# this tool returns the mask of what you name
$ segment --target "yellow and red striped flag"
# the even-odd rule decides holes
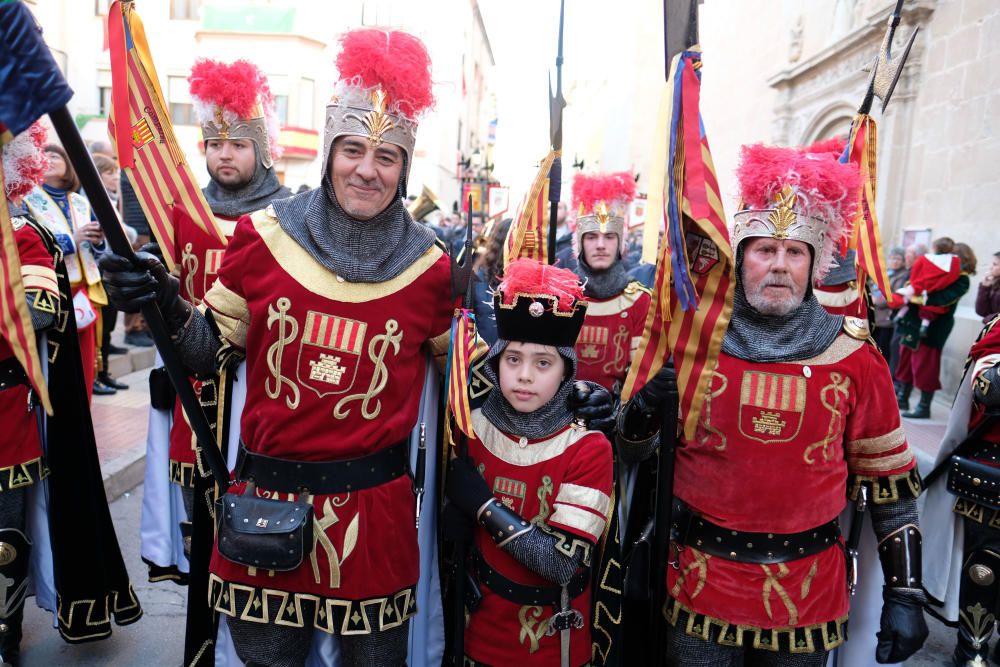
[[[866,114],[858,114],[853,121],[842,161],[857,164],[864,179],[858,213],[850,246],[857,251],[858,286],[864,286],[866,276],[870,276],[884,295],[890,307],[902,306],[902,298],[893,292],[889,280],[875,207],[877,148],[877,132],[875,120]]]
[[[706,392],[731,315],[734,284],[734,257],[711,155],[700,113],[700,49],[694,47],[674,57],[658,119],[658,135],[665,145],[657,146],[659,164],[653,166],[652,174],[662,174],[662,181],[651,183],[650,190],[662,195],[661,210],[667,225],[657,258],[657,268],[643,336],[622,390],[622,401],[627,400],[662,368],[672,354],[675,365],[685,437],[693,438]],[[658,224],[656,217],[646,219],[646,224]]]
[[[549,206],[548,200],[549,182],[549,174],[556,155],[556,151],[550,151],[541,162],[535,177],[515,213],[504,246],[504,265],[506,266],[518,259],[528,258],[543,263],[548,262],[548,238],[547,229]]]
[[[182,207],[195,223],[221,245],[226,245],[226,237],[219,227],[176,140],[147,42],[143,25],[131,1],[116,1],[110,7],[108,15],[108,34],[112,75],[112,107],[109,116],[109,134],[123,168],[131,183],[169,268],[173,269],[178,261],[175,248],[172,212],[174,207]]]
[[[475,434],[472,426],[470,398],[469,393],[470,369],[476,350],[477,337],[474,311],[457,308],[453,319],[446,376],[448,380],[447,406],[457,428],[469,438],[474,438]]]
[[[10,346],[15,357],[25,371],[47,414],[51,416],[53,412],[38,352],[37,343],[22,280],[21,267],[13,225],[8,212],[7,201],[3,200],[0,204],[0,285],[0,333]],[[0,169],[0,192],[4,191],[3,169]]]

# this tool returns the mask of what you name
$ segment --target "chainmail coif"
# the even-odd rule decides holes
[[[586,296],[598,299],[608,299],[621,293],[630,281],[624,264],[619,257],[612,266],[605,270],[594,270],[581,258],[576,268],[576,272],[584,283],[584,292]]]
[[[554,397],[535,411],[528,413],[519,412],[514,409],[500,391],[498,372],[499,356],[510,342],[501,338],[496,341],[487,355],[484,367],[484,373],[495,388],[487,397],[482,406],[482,414],[497,428],[507,434],[534,439],[546,438],[571,423],[574,417],[568,405],[568,401],[575,377],[576,356],[574,347],[560,347],[556,348],[567,364],[567,373]]]
[[[265,169],[260,162],[259,150],[254,142],[255,160],[255,173],[250,182],[240,188],[232,189],[224,186],[212,179],[203,191],[207,202],[214,214],[232,217],[248,214],[266,207],[271,201],[292,196],[291,191],[280,183],[273,168]]]
[[[742,271],[743,257],[741,244],[737,250],[736,265],[736,281],[732,316],[722,344],[722,351],[731,356],[751,362],[765,363],[799,361],[817,356],[830,346],[842,329],[844,316],[834,316],[824,310],[809,287],[800,305],[789,314],[782,316],[761,314],[747,301],[742,282]]]
[[[339,204],[329,179],[324,178],[322,187],[272,203],[281,228],[290,236],[320,264],[341,278],[353,283],[379,283],[395,278],[424,254],[435,242],[436,237],[430,229],[414,221],[404,206],[401,198],[394,198],[387,208],[370,220],[362,221],[350,217]]]

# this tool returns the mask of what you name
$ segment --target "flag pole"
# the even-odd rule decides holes
[[[566,105],[562,92],[562,80],[561,69],[563,62],[563,47],[565,4],[565,0],[560,0],[560,14],[556,63],[556,91],[553,97],[550,79],[549,84],[550,120],[550,131],[551,145],[555,155],[549,174],[549,192],[550,216],[548,234],[548,264],[554,264],[556,260],[556,239],[558,220],[558,208],[561,196],[561,153],[563,141],[562,128],[562,112]]]
[[[113,252],[134,262],[136,258],[97,170],[68,108],[64,106],[49,112],[50,120],[78,176],[107,241]],[[159,308],[154,302],[142,306],[141,311],[149,327],[158,351],[210,469],[218,485],[225,485],[229,477],[229,470],[216,445],[212,431],[172,342]]]

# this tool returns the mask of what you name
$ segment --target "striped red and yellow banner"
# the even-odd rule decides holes
[[[0,280],[0,333],[10,346],[15,357],[25,371],[47,414],[51,416],[53,411],[38,352],[37,343],[22,280],[21,265],[13,226],[10,218],[6,201],[0,204]],[[3,172],[0,168],[0,191],[4,191]]]
[[[108,11],[108,29],[112,77],[112,103],[109,118],[109,134],[118,156],[119,162],[129,179],[167,263],[172,270],[177,263],[172,212],[174,207],[182,207],[196,224],[221,245],[226,246],[226,237],[219,227],[176,140],[150,53],[142,22],[131,2],[120,2],[116,0]]]
[[[549,182],[549,173],[556,156],[556,151],[550,151],[541,162],[535,177],[516,211],[505,242],[504,251],[504,266],[518,259],[528,258],[543,263],[548,263],[548,238],[547,229],[549,206],[548,198]]]
[[[622,400],[628,400],[658,372],[672,355],[676,372],[685,437],[694,437],[705,395],[731,315],[734,283],[734,260],[716,175],[700,114],[700,51],[696,47],[675,56],[664,92],[665,102],[660,108],[658,135],[665,143],[657,148],[661,164],[653,165],[652,174],[663,174],[663,183],[651,183],[651,190],[660,189],[666,229],[658,254],[656,272],[642,340],[634,356],[622,392]],[[659,223],[655,218],[647,218],[646,225]]]
[[[447,402],[448,410],[454,421],[456,427],[469,438],[475,438],[472,422],[469,392],[470,370],[476,348],[477,339],[474,311],[467,309],[457,309],[453,320],[447,368],[448,387]]]
[[[875,121],[868,114],[859,114],[854,119],[849,138],[849,161],[858,165],[864,179],[858,216],[855,222],[851,246],[857,249],[858,286],[864,285],[866,276],[870,276],[884,295],[890,307],[900,307],[903,303],[901,297],[893,292],[889,281],[876,211],[877,157],[877,130]]]

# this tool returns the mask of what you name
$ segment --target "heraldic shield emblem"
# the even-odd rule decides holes
[[[745,371],[742,378],[739,425],[741,434],[750,439],[769,444],[791,441],[798,433],[801,427],[806,399],[806,381],[804,377],[782,375],[752,371]]]
[[[527,491],[527,486],[525,482],[503,477],[496,477],[494,484],[494,493],[506,507],[520,514],[523,512],[523,506]]]
[[[305,326],[300,342],[297,372],[299,383],[310,388],[320,396],[340,394],[350,389],[354,382],[364,343],[367,324],[361,322],[314,311],[308,311]]]
[[[205,256],[204,271],[203,294],[207,293],[216,280],[218,272],[222,264],[223,257],[225,253],[225,248],[211,249],[207,250]]]
[[[601,326],[592,326],[584,325],[581,330],[578,338],[576,347],[580,362],[591,364],[597,363],[604,359],[606,349],[608,342],[608,328]]]

